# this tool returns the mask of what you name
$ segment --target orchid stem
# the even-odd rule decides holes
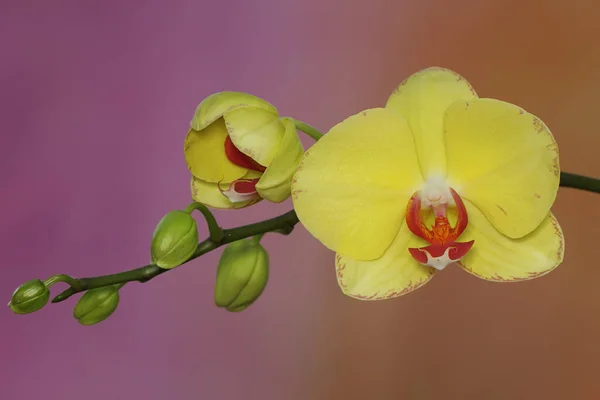
[[[321,132],[312,126],[308,124],[298,120],[294,119],[294,123],[295,123],[297,129],[303,132],[312,138],[316,141],[318,141],[323,135]]]
[[[185,207],[185,212],[191,213],[194,209],[200,211],[206,219],[209,231],[209,237],[198,244],[194,253],[184,264],[220,247],[229,243],[251,237],[253,241],[258,242],[267,233],[278,233],[286,235],[290,234],[299,220],[293,209],[277,217],[251,224],[229,229],[222,229],[218,224],[214,216],[206,206],[200,203],[195,202]],[[161,268],[154,264],[150,264],[145,266],[115,274],[77,279],[63,274],[52,276],[44,282],[48,287],[57,282],[66,282],[70,287],[55,297],[51,303],[62,302],[75,294],[88,290],[111,285],[118,285],[118,289],[126,283],[134,281],[144,283],[169,270]],[[600,179],[585,176],[561,171],[560,182],[561,187],[573,188],[596,193],[600,193]],[[316,140],[323,136],[319,131],[311,126],[295,119],[296,127]]]
[[[565,187],[578,189],[592,192],[596,193],[600,193],[600,179],[585,176],[566,172],[561,172],[560,179],[560,186]]]
[[[193,260],[226,244],[250,237],[261,237],[266,233],[273,232],[288,235],[293,231],[294,227],[299,221],[296,215],[295,211],[291,210],[277,217],[259,222],[230,229],[223,230],[220,239],[216,241],[210,238],[210,237],[199,243],[193,255],[184,264]],[[139,268],[114,274],[94,277],[76,279],[70,278],[77,282],[70,282],[71,287],[56,296],[51,303],[57,303],[65,300],[77,293],[100,287],[118,284],[123,284],[127,282],[136,281],[144,283],[169,270],[160,268],[154,264],[150,264]]]
[[[193,210],[197,210],[201,212],[205,219],[208,226],[210,240],[215,242],[219,242],[223,235],[223,230],[218,224],[214,216],[207,206],[203,204],[197,202],[193,202],[186,207],[184,211],[191,214]]]
[[[74,287],[78,287],[79,283],[78,279],[73,278],[68,275],[64,274],[58,274],[60,275],[55,275],[47,279],[43,282],[46,287],[50,287],[56,283],[60,282],[64,282],[68,284],[69,286]]]
[[[210,237],[199,243],[194,254],[186,263],[195,259],[219,247],[232,242],[254,236],[254,240],[260,240],[265,233],[280,233],[286,235],[292,232],[293,228],[299,221],[294,209],[271,219],[231,229],[222,230],[218,225],[211,212],[203,205],[199,203],[193,203],[186,207],[186,211],[190,212],[194,209],[198,209],[205,217],[209,226]],[[56,276],[52,281],[66,281],[71,287],[58,295],[51,301],[54,303],[61,302],[75,294],[83,291],[108,285],[121,284],[132,281],[146,282],[169,270],[159,268],[154,263],[145,266],[116,274],[94,277],[77,279],[61,275]],[[600,179],[570,173],[562,172],[559,186],[578,189],[596,193],[600,193]],[[221,234],[216,234],[218,228]]]

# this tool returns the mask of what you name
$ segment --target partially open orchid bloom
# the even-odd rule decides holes
[[[359,299],[372,300],[392,298],[411,292],[428,282],[436,272],[454,263],[476,276],[487,280],[504,282],[531,279],[546,274],[563,261],[564,241],[560,226],[550,211],[559,187],[559,166],[557,145],[550,131],[541,120],[517,106],[494,99],[479,98],[468,82],[456,73],[443,68],[429,68],[414,74],[398,86],[383,108],[369,109],[347,119],[335,126],[303,156],[292,185],[292,199],[299,218],[309,232],[329,248],[337,252],[336,267],[339,284],[345,294]]]
[[[245,93],[233,92],[219,92],[208,97],[197,107],[185,140],[184,152],[187,165],[192,175],[191,184],[192,198],[196,201],[214,208],[230,209],[246,207],[264,199],[274,202],[282,202],[290,196],[291,179],[303,153],[303,149],[297,134],[293,120],[289,118],[280,118],[275,107],[261,99]]]

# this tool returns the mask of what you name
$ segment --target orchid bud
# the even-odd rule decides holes
[[[222,307],[232,312],[242,311],[255,302],[265,289],[269,274],[269,257],[268,253],[256,238],[236,241],[227,246],[222,255],[218,266],[215,290],[215,302],[218,307]]]
[[[187,212],[179,210],[168,212],[158,224],[154,232],[151,244],[151,252],[152,262],[162,269],[170,269],[179,266],[190,258],[195,251],[198,243],[198,232],[195,219]]]
[[[122,285],[112,285],[89,290],[80,298],[75,307],[73,315],[81,325],[93,325],[103,321],[113,314],[119,303],[119,289]]]
[[[35,279],[24,283],[17,288],[13,294],[11,300],[8,305],[13,312],[17,314],[28,314],[37,311],[46,305],[50,296],[50,292],[47,286],[40,279]]]

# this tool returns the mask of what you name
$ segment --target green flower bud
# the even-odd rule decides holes
[[[17,314],[28,314],[37,311],[46,305],[50,296],[50,291],[42,281],[38,279],[34,279],[24,283],[16,289],[12,296],[11,301],[7,304],[13,312]]]
[[[103,321],[113,314],[119,303],[119,289],[122,285],[113,285],[89,290],[79,300],[74,309],[73,315],[81,325],[93,325]]]
[[[266,287],[269,274],[269,254],[260,244],[257,238],[252,238],[234,242],[227,246],[222,255],[219,262],[215,290],[215,302],[218,307],[223,307],[229,311],[234,312],[242,311],[258,299]]]
[[[198,232],[196,222],[190,214],[184,211],[176,210],[168,213],[162,218],[155,229],[151,244],[151,252],[152,262],[161,268],[166,269],[170,269],[180,265],[189,259],[195,251],[198,243]]]

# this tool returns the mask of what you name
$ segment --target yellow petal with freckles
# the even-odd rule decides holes
[[[292,178],[297,168],[304,151],[296,130],[293,120],[289,118],[283,118],[281,122],[285,128],[285,133],[280,146],[279,145],[273,159],[257,184],[256,188],[261,197],[273,202],[282,202],[290,196]]]
[[[283,138],[285,129],[279,118],[268,112],[258,108],[246,107],[242,107],[228,112],[224,114],[225,124],[230,137],[235,147],[265,167],[270,165]]]
[[[423,175],[426,179],[431,176],[445,176],[446,169],[445,150],[443,136],[443,120],[446,109],[455,101],[461,99],[472,99],[477,97],[476,93],[467,80],[455,72],[444,68],[432,67],[413,74],[398,86],[387,101],[386,107],[398,112],[407,120],[415,138],[416,146]]]
[[[339,286],[346,295],[362,300],[383,300],[401,296],[409,293],[419,288],[429,281],[433,276],[435,269],[420,264],[411,256],[408,250],[409,247],[419,247],[428,246],[427,242],[412,234],[405,223],[393,242],[380,259],[368,261],[359,261],[339,255],[336,256],[336,271]]]
[[[195,201],[216,209],[237,209],[246,207],[254,204],[262,200],[258,195],[256,199],[251,201],[236,203],[230,202],[219,190],[218,183],[210,183],[194,177],[191,177],[191,187],[192,199]],[[255,171],[251,171],[241,179],[252,179],[257,177]],[[224,190],[228,187],[228,184],[221,184],[221,189]]]
[[[228,183],[240,178],[246,174],[248,170],[232,163],[227,159],[224,146],[227,133],[223,119],[219,119],[201,131],[190,129],[186,137],[184,147],[184,153],[187,166],[191,173],[196,177],[207,182],[215,183],[219,182]]]
[[[469,200],[478,207],[498,231],[512,238],[519,238],[533,231],[546,217],[558,191],[560,176],[557,145],[551,133],[542,121],[517,106],[494,99],[476,99],[471,101],[458,101],[447,110],[445,122],[448,174],[448,183],[465,199]]]
[[[368,110],[352,116],[335,126],[305,153],[294,176],[292,184],[292,199],[299,219],[309,232],[327,247],[343,255],[360,260],[372,260],[380,257],[395,238],[402,224],[408,199],[423,184],[412,135],[406,122],[398,113],[382,108]]]
[[[197,107],[190,123],[191,128],[197,131],[201,130],[222,116],[228,111],[243,107],[250,107],[262,109],[277,117],[277,110],[273,105],[255,96],[246,93],[226,91],[213,94],[204,99]]]
[[[533,232],[519,239],[511,239],[503,235],[495,229],[481,212],[469,202],[465,201],[469,218],[469,224],[464,233],[460,236],[459,241],[475,240],[474,245],[466,255],[459,263],[465,270],[483,279],[501,282],[511,282],[532,279],[546,274],[554,269],[563,261],[564,247],[564,239],[561,228],[553,214],[548,213],[540,225]]]

